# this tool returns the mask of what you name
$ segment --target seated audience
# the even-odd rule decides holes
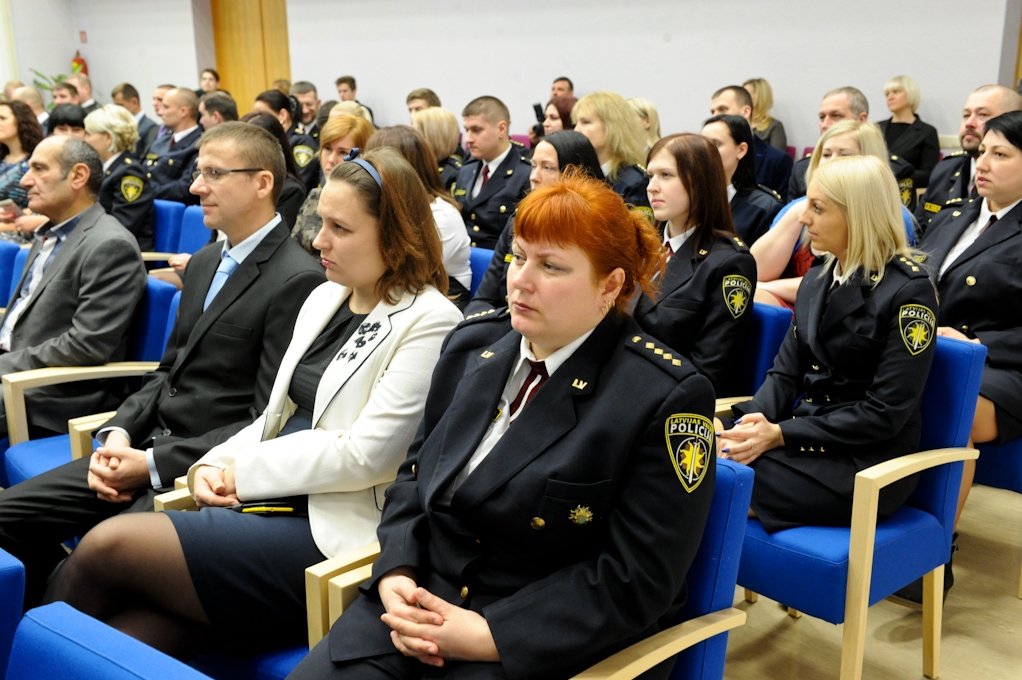
[[[793,163],[791,157],[787,153],[772,146],[755,135],[753,149],[756,166],[758,183],[766,186],[780,195],[784,199],[789,182]],[[752,97],[745,88],[733,85],[722,88],[714,93],[711,103],[711,115],[739,115],[746,119],[751,125],[755,111]]]
[[[883,133],[889,151],[892,155],[900,157],[913,166],[914,170],[912,177],[914,189],[926,188],[931,173],[939,160],[940,146],[936,128],[923,122],[917,113],[920,100],[919,89],[914,79],[909,76],[897,76],[886,83],[884,89],[887,105],[892,114],[891,118],[877,123]]]
[[[163,100],[167,92],[176,88],[176,86],[169,84],[163,84],[155,88],[152,99],[152,105],[156,114],[160,119],[161,123],[157,133],[157,139],[172,131],[162,122],[163,116]]]
[[[454,199],[462,205],[461,212],[473,247],[493,249],[507,219],[527,190],[529,161],[525,158],[524,149],[520,144],[512,143],[509,136],[510,115],[505,105],[496,97],[484,96],[472,100],[462,112],[466,147],[472,159],[462,166],[451,189]]]
[[[635,319],[644,330],[690,361],[713,384],[718,396],[734,394],[735,371],[752,320],[751,307],[756,285],[756,264],[746,245],[735,235],[728,203],[724,171],[720,155],[708,140],[698,135],[681,134],[664,137],[651,150],[647,165],[649,198],[665,249],[666,269],[655,295],[641,295],[635,309]]]
[[[463,163],[459,141],[459,129],[457,120],[453,113],[446,109],[438,106],[422,109],[411,114],[412,127],[422,133],[438,161],[438,168],[443,187],[449,194]]]
[[[710,118],[704,124],[701,134],[712,142],[720,154],[724,169],[731,212],[735,233],[751,247],[759,237],[766,233],[783,205],[777,193],[757,184],[753,156],[750,151],[753,147],[753,133],[747,121],[740,116],[723,115]]]
[[[986,121],[1001,114],[1022,109],[1022,99],[1014,90],[1000,85],[984,85],[969,95],[963,108],[959,134],[962,151],[948,155],[936,165],[930,177],[926,192],[919,201],[915,214],[919,224],[921,234],[925,234],[930,222],[945,207],[959,208],[976,195],[975,188],[975,170],[979,147],[983,134],[983,126]]]
[[[97,454],[74,461],[0,492],[0,547],[18,558],[26,567],[26,606],[38,605],[54,567],[66,556],[59,543],[83,534],[106,518],[130,510],[152,510],[154,493],[170,488],[204,454],[252,423],[267,406],[271,389],[301,307],[308,294],[323,282],[323,271],[289,237],[274,209],[285,174],[285,159],[275,138],[255,126],[235,122],[222,124],[205,134],[199,144],[199,176],[192,188],[203,198],[206,226],[227,233],[225,243],[208,246],[195,253],[185,279],[177,320],[159,368],[145,377],[141,390],[128,398],[96,436],[102,445]],[[126,287],[120,285],[116,310],[121,313]],[[104,271],[123,261],[103,256]],[[233,172],[229,169],[266,168],[258,171]]]
[[[51,366],[90,366],[125,360],[130,326],[145,289],[145,269],[134,237],[96,203],[103,177],[102,162],[91,146],[74,137],[56,137],[41,141],[35,148],[20,184],[28,190],[28,206],[44,223],[36,230],[22,277],[12,293],[0,326],[0,375]],[[126,384],[119,380],[99,380],[30,389],[26,393],[29,432],[33,438],[67,432],[67,419],[113,409],[126,395]],[[6,436],[8,425],[0,399],[0,431]],[[0,491],[0,503],[6,494]]]
[[[299,169],[295,163],[288,138],[283,128],[276,117],[270,114],[253,111],[243,117],[240,121],[258,126],[273,135],[280,145],[282,151],[285,155],[286,174],[282,190],[276,204],[276,209],[289,231],[293,229],[297,221],[298,213],[306,198],[307,193],[299,175]]]
[[[317,113],[316,120],[316,128],[321,131],[325,126],[330,117],[332,110],[338,103],[336,100],[328,100],[321,105]]]
[[[562,130],[574,130],[574,124],[571,117],[571,112],[578,100],[571,96],[558,96],[552,98],[545,107],[543,125],[544,135],[548,135],[554,132]]]
[[[432,373],[445,337],[462,317],[444,295],[447,283],[427,195],[413,171],[393,149],[382,149],[333,169],[319,202],[325,225],[316,240],[329,278],[305,300],[264,413],[250,425],[204,455],[189,469],[189,487],[201,508],[199,512],[127,514],[106,521],[88,533],[49,590],[47,599],[63,600],[179,658],[188,659],[206,648],[251,652],[307,641],[304,569],[374,541],[382,500],[407,452],[422,416]],[[266,516],[233,511],[260,500],[293,512]],[[238,626],[239,619],[254,621],[271,617],[273,626]],[[162,568],[139,581],[138,570],[155,562]],[[132,623],[118,624],[130,610]],[[421,255],[410,259],[407,249]]]
[[[865,123],[868,119],[869,109],[868,101],[861,91],[853,87],[842,87],[831,91],[824,95],[818,112],[819,124],[819,131],[821,136],[833,125],[840,122],[852,120]],[[797,161],[793,167],[786,198],[789,202],[805,196],[806,192],[806,171],[812,154],[808,154],[803,158]]]
[[[78,104],[58,104],[51,110],[48,122],[48,135],[53,136],[74,136],[84,140],[84,125],[85,111]]]
[[[578,131],[557,131],[545,136],[536,146],[531,157],[530,190],[556,182],[562,174],[571,169],[575,172],[601,181],[605,181],[596,153],[588,139]],[[507,306],[507,272],[513,258],[512,249],[515,213],[511,214],[501,234],[486,272],[465,312],[467,316]]]
[[[138,139],[137,125],[134,117],[128,110],[111,103],[92,112],[85,119],[85,141],[98,153],[103,165],[103,178],[98,197],[98,201],[108,215],[112,216],[134,236],[141,251],[155,251],[153,227],[154,213],[154,190],[143,167],[131,157],[132,152]]]
[[[147,171],[156,187],[156,198],[192,204],[198,203],[198,197],[190,192],[194,162],[198,155],[197,143],[204,132],[198,123],[198,99],[192,90],[176,88],[167,91],[163,98],[160,114],[169,133],[159,136],[150,146],[146,154]]]
[[[432,107],[442,107],[441,101],[437,94],[428,88],[419,88],[410,92],[406,98],[406,104],[411,118],[417,112]]]
[[[301,104],[301,113],[296,130],[309,137],[313,140],[313,150],[318,150],[320,128],[317,123],[317,116],[321,103],[319,99],[315,85],[307,81],[300,81],[293,84],[290,89],[290,95]]]
[[[75,86],[78,93],[79,103],[82,107],[87,115],[100,107],[93,98],[92,94],[91,81],[85,73],[79,72],[71,75],[67,80]]]
[[[55,83],[51,89],[54,105],[67,104],[80,105],[80,100],[79,93],[76,86],[68,80]]]
[[[462,310],[469,302],[472,277],[470,262],[470,243],[460,212],[460,207],[443,188],[433,152],[422,134],[408,126],[395,126],[380,129],[370,138],[364,147],[366,151],[389,147],[396,149],[409,163],[418,175],[430,200],[430,206],[442,249],[442,263],[449,281],[447,297]]]
[[[322,129],[318,154],[323,174],[328,177],[334,168],[339,164],[356,148],[363,149],[374,132],[372,124],[360,116],[345,115],[329,119]],[[310,191],[300,209],[295,225],[291,231],[291,237],[297,242],[311,255],[319,261],[320,255],[313,245],[314,240],[322,228],[322,221],[318,209],[321,186]]]
[[[308,191],[315,188],[320,182],[320,168],[316,158],[316,143],[308,135],[298,132],[296,120],[300,120],[302,111],[301,104],[295,98],[282,93],[277,89],[264,91],[257,96],[253,107],[254,111],[271,114],[275,116],[286,131],[291,147],[293,157],[298,167],[301,178]]]
[[[135,119],[139,138],[132,153],[136,160],[144,159],[146,151],[155,139],[159,129],[159,125],[145,115],[140,105],[140,97],[137,89],[128,83],[119,83],[112,91],[112,103],[126,109]]]
[[[508,276],[512,304],[508,313],[485,315],[459,326],[446,341],[427,400],[424,421],[389,493],[378,532],[381,548],[370,579],[323,640],[293,672],[292,678],[363,677],[422,678],[424,664],[469,677],[568,677],[673,622],[687,595],[685,580],[702,535],[713,492],[715,469],[711,451],[713,392],[708,382],[681,359],[668,360],[650,347],[662,344],[644,333],[625,311],[636,289],[652,292],[659,259],[658,239],[646,219],[629,211],[609,187],[593,179],[571,178],[537,190],[522,201],[515,226],[514,257]],[[673,426],[692,434],[670,436],[666,456],[664,430]]]
[[[584,97],[577,102],[572,111],[573,128],[587,137],[597,153],[603,174],[614,189],[628,205],[641,212],[652,221],[652,215],[646,190],[648,179],[641,163],[645,160],[644,134],[634,111],[619,94],[599,90]]]
[[[793,322],[770,372],[752,400],[732,407],[737,419],[733,428],[720,432],[717,455],[754,468],[756,475],[750,511],[769,533],[802,525],[849,526],[855,478],[860,470],[919,450],[921,423],[920,402],[935,350],[937,296],[924,268],[918,266],[904,236],[896,181],[884,159],[862,156],[840,159],[821,167],[812,175],[802,219],[816,248],[829,254],[803,280],[795,307]],[[884,519],[901,507],[915,488],[919,476],[912,476],[881,489],[877,514]]]
[[[34,87],[19,87],[14,92],[10,100],[23,102],[29,106],[42,130],[44,136],[48,136],[48,126],[49,112],[47,111],[40,94]]]
[[[787,153],[787,139],[783,123],[773,118],[770,113],[773,106],[773,97],[772,88],[767,80],[763,78],[754,78],[743,82],[743,88],[749,92],[753,102],[753,114],[750,121],[755,135],[774,148]]]
[[[335,84],[340,102],[353,102],[362,106],[368,115],[366,116],[371,124],[373,120],[372,110],[357,100],[357,87],[355,78],[349,75],[345,75],[338,78],[335,82]]]
[[[645,146],[647,152],[662,137],[661,133],[658,113],[652,102],[645,98],[641,97],[634,97],[626,101],[638,116],[645,133]]]
[[[27,189],[20,185],[21,178],[29,171],[29,158],[43,137],[42,131],[30,107],[19,101],[0,103],[0,200],[12,200],[18,208],[24,209],[28,207]],[[10,222],[14,217],[8,216],[6,221]]]

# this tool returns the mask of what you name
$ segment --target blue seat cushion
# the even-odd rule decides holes
[[[302,645],[246,657],[230,654],[214,654],[202,655],[189,663],[192,667],[217,680],[284,680],[309,652],[308,646]]]
[[[68,434],[58,436],[32,440],[11,446],[6,452],[4,459],[4,465],[10,486],[16,484],[54,469],[71,461],[70,438]]]
[[[975,483],[1022,493],[1022,439],[1015,439],[1004,444],[995,446],[987,444],[979,445],[980,456],[977,462],[975,477]]]
[[[810,615],[838,625],[844,621],[850,535],[850,528],[807,526],[767,534],[759,520],[749,519],[738,574],[739,585]],[[934,516],[915,507],[904,506],[891,518],[878,522],[869,603],[871,605],[887,597],[925,573],[947,562],[951,551],[944,529]]]

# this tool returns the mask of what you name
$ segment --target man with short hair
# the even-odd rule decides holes
[[[552,99],[559,96],[572,97],[574,96],[573,82],[565,75],[554,80],[552,84],[550,98]]]
[[[787,153],[771,146],[754,134],[753,136],[757,182],[768,187],[779,194],[783,201],[787,191],[792,168],[792,160]],[[753,104],[751,96],[743,87],[732,85],[720,89],[713,94],[711,105],[711,116],[724,115],[740,115],[751,123],[753,112]]]
[[[63,81],[53,84],[51,91],[54,105],[65,104],[69,104],[80,105],[79,94],[77,88],[73,83],[66,81]]]
[[[61,136],[44,139],[34,150],[21,183],[28,191],[28,204],[35,217],[46,219],[34,232],[33,245],[20,280],[12,292],[0,329],[0,375],[50,366],[92,366],[126,359],[128,331],[145,288],[145,269],[135,238],[96,201],[104,177],[102,159],[87,143],[75,137]],[[67,431],[67,419],[112,409],[126,396],[125,384],[115,379],[36,388],[26,393],[29,430],[36,436],[49,436]],[[6,434],[8,425],[5,414],[0,413],[0,431]]]
[[[362,106],[368,111],[370,123],[374,121],[374,117],[371,109],[357,100],[357,88],[354,76],[346,75],[338,78],[335,83],[340,101],[354,101]]]
[[[189,192],[191,183],[190,170],[198,152],[196,145],[202,133],[198,123],[198,100],[192,89],[176,88],[167,91],[163,98],[161,116],[170,133],[156,139],[149,148],[145,160],[149,176],[155,186],[155,198],[193,204],[198,202],[197,197]]]
[[[225,92],[215,91],[204,95],[199,101],[198,107],[199,113],[199,123],[204,131],[223,123],[237,121],[239,118],[236,104],[233,98]]]
[[[430,89],[426,88],[419,88],[412,91],[407,95],[406,100],[407,107],[410,115],[418,111],[433,107],[442,107],[440,99],[436,93]]]
[[[68,77],[68,80],[72,82],[78,91],[80,104],[87,114],[99,108],[99,106],[92,97],[91,82],[89,78],[86,74],[79,72]]]
[[[171,84],[164,84],[156,87],[152,97],[152,104],[155,112],[162,122],[163,108],[163,100],[167,92],[177,87]],[[166,125],[161,122],[157,135],[157,139],[170,132]]]
[[[821,102],[818,114],[819,120],[819,131],[821,135],[834,124],[847,120],[856,120],[860,122],[868,121],[869,108],[868,101],[863,93],[855,87],[847,86],[832,90],[825,94]],[[805,176],[811,157],[810,152],[794,164],[788,187],[788,201],[800,198],[806,194]]]
[[[473,247],[493,249],[504,226],[529,187],[530,162],[524,157],[522,145],[511,141],[509,135],[510,115],[506,106],[496,97],[484,96],[471,101],[462,112],[466,147],[472,159],[462,166],[451,189],[452,195],[462,206],[462,214]]]
[[[290,92],[297,100],[302,108],[301,117],[298,123],[298,131],[312,138],[314,145],[314,151],[319,149],[319,128],[317,124],[317,115],[321,105],[315,85],[307,81],[298,81],[291,86]]]
[[[958,137],[963,150],[947,156],[937,164],[930,176],[928,187],[917,208],[915,214],[922,234],[936,215],[944,208],[950,206],[959,206],[974,194],[976,160],[986,121],[1007,112],[1022,110],[1022,101],[1017,93],[1009,88],[998,85],[985,85],[971,93],[964,104]]]
[[[15,101],[20,101],[29,106],[43,130],[44,136],[48,134],[48,124],[49,114],[45,107],[43,100],[39,92],[35,88],[28,86],[24,86],[16,89],[13,93],[11,99]]]
[[[176,322],[159,368],[146,376],[140,391],[126,399],[96,437],[103,445],[93,457],[74,461],[0,492],[0,546],[26,564],[26,606],[38,604],[54,566],[66,554],[58,544],[123,511],[152,510],[154,494],[169,488],[202,455],[249,424],[265,409],[276,373],[291,336],[297,314],[309,292],[326,280],[322,270],[290,236],[275,207],[286,172],[283,153],[275,137],[254,125],[232,122],[212,128],[199,142],[199,174],[191,188],[201,199],[207,228],[223,231],[227,241],[203,247],[189,261]]]
[[[140,97],[136,88],[129,83],[124,82],[117,85],[113,88],[111,95],[113,104],[121,106],[134,116],[137,122],[139,138],[136,144],[133,154],[136,159],[143,159],[148,148],[156,138],[159,128],[158,124],[147,117],[140,106]]]

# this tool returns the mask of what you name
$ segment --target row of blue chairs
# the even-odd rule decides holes
[[[209,242],[210,232],[203,222],[203,214],[200,206],[189,206],[176,202],[158,199],[154,201],[154,240],[156,251],[161,254],[194,253]]]

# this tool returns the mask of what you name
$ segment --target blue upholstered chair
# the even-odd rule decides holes
[[[22,563],[5,551],[0,550],[0,669],[6,669],[15,631],[22,616],[25,581],[25,571]]]
[[[754,303],[752,308],[753,320],[746,348],[742,351],[740,374],[740,394],[754,395],[764,381],[767,373],[772,367],[780,346],[790,327],[792,318],[792,311],[786,308]]]
[[[154,204],[154,245],[156,252],[150,253],[143,253],[143,259],[147,261],[164,261],[178,252],[181,230],[182,220],[186,205],[178,202],[155,199]]]
[[[6,676],[7,680],[151,680],[203,680],[205,676],[168,656],[76,610],[64,603],[58,602],[31,610],[23,617],[15,635]]]
[[[211,232],[204,224],[203,213],[201,207],[192,205],[185,208],[182,219],[180,235],[176,252],[193,254],[210,242]]]
[[[493,257],[494,251],[490,249],[471,247],[470,260],[470,266],[472,274],[472,281],[470,289],[470,294],[474,296],[482,280]]]
[[[4,454],[4,468],[7,484],[15,484],[69,462],[74,458],[72,440],[79,446],[83,438],[87,443],[79,453],[83,455],[92,451],[92,432],[112,416],[113,412],[85,416],[69,421],[69,434],[29,441],[24,391],[32,387],[64,383],[76,380],[138,376],[155,369],[163,353],[167,335],[168,311],[177,290],[172,285],[148,276],[146,289],[129,345],[129,360],[93,367],[59,367],[38,369],[3,376],[3,383],[10,386],[11,392],[5,399],[9,430],[10,446]]]
[[[870,467],[856,475],[851,528],[804,526],[768,534],[758,520],[749,520],[737,582],[746,588],[746,599],[754,603],[758,592],[797,610],[836,624],[844,623],[841,670],[841,680],[857,680],[861,677],[868,607],[922,576],[924,581],[923,612],[923,671],[930,679],[938,676],[944,563],[949,559],[963,460],[976,458],[978,451],[967,449],[986,352],[982,345],[938,338],[933,367],[927,381],[922,401],[923,429],[920,452]],[[921,473],[920,483],[906,505],[888,520],[876,521],[880,488],[915,473]]]
[[[978,460],[974,483],[1009,490],[1018,493],[1022,493],[1022,438],[1013,440],[1001,445],[979,445],[980,456]],[[1018,589],[1018,597],[1022,600],[1022,573],[1020,579]]]
[[[31,248],[27,246],[22,246],[15,255],[10,274],[10,278],[9,293],[7,297],[4,301],[4,305],[9,301],[12,294],[17,288],[23,274]]]
[[[0,304],[6,305],[10,298],[12,287],[17,281],[11,282],[15,271],[15,262],[21,248],[18,244],[8,241],[0,241]],[[21,271],[19,269],[17,272],[19,279]],[[24,264],[23,260],[22,269]]]

